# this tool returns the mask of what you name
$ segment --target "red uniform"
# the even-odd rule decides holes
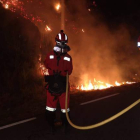
[[[55,51],[51,51],[51,52],[47,54],[46,58],[44,63],[46,67],[48,70],[49,75],[53,75],[55,71],[56,72],[60,72],[60,75],[65,76],[66,76],[67,72],[68,72],[69,76],[72,72],[73,68],[72,61],[72,59],[70,55],[66,53],[56,53]],[[46,110],[51,111],[55,111],[56,109],[57,102],[59,101],[61,107],[61,111],[64,113],[66,112],[65,109],[65,99],[66,93],[62,93],[56,100],[54,100],[54,96],[52,96],[50,92],[47,89],[47,95]],[[68,108],[69,106],[69,94],[68,96]],[[69,111],[69,107],[68,110],[66,111]],[[59,60],[58,58],[59,56]]]

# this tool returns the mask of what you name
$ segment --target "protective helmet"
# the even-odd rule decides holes
[[[56,44],[60,45],[58,44],[63,43],[65,44],[68,43],[68,37],[64,32],[63,30],[60,30],[60,33],[57,34],[55,38]]]
[[[56,47],[59,47],[61,49],[61,53],[64,53],[70,51],[70,47],[67,45],[68,41],[68,37],[64,32],[63,30],[60,30],[60,33],[57,34],[55,38],[56,43]]]

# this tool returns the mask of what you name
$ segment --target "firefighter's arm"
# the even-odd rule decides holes
[[[68,65],[67,69],[69,76],[71,74],[73,69],[72,58],[70,56],[70,62],[69,60],[67,67]]]
[[[47,89],[49,78],[49,76],[48,75],[44,75],[45,83],[46,81],[45,89]],[[47,55],[44,62],[45,67],[48,69],[48,63],[49,59],[48,61],[48,55]]]
[[[49,55],[47,55],[45,59],[44,64],[47,69],[49,68],[48,64],[49,60]]]

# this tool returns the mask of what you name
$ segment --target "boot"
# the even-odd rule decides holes
[[[66,113],[62,113],[61,111],[61,117],[63,129],[63,132],[66,134],[68,131],[69,126],[69,122],[68,122],[66,117]],[[70,117],[70,113],[68,111],[68,113]]]
[[[54,124],[55,116],[55,111],[51,112],[53,111],[50,111],[46,110],[46,119],[48,123],[48,124],[50,127],[50,133],[53,134],[55,133],[55,128]]]

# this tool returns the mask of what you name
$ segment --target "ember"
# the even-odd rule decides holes
[[[83,32],[85,32],[83,28],[82,31]]]
[[[5,4],[5,9],[8,9],[9,7],[9,5],[7,4]]]
[[[47,31],[51,31],[51,28],[50,27],[46,25],[45,30]]]
[[[43,22],[47,22],[45,20],[41,19],[42,18],[37,15],[32,15],[34,14],[30,13],[30,10],[28,10],[24,7],[26,7],[25,4],[30,2],[31,6],[33,2],[34,1],[25,1],[25,2],[17,0],[0,0],[0,4],[1,2],[3,6],[5,9],[8,9],[13,12],[17,12],[21,14],[20,15],[26,19],[30,20],[32,22],[36,25],[41,25],[37,23],[42,23],[42,24],[42,26],[45,26],[45,24],[43,24]],[[40,5],[42,4],[41,2]],[[50,30],[49,28],[48,30]]]
[[[92,9],[88,9],[89,13],[91,10]]]
[[[56,4],[55,7],[55,8],[57,11],[60,10],[61,6],[60,4]]]

